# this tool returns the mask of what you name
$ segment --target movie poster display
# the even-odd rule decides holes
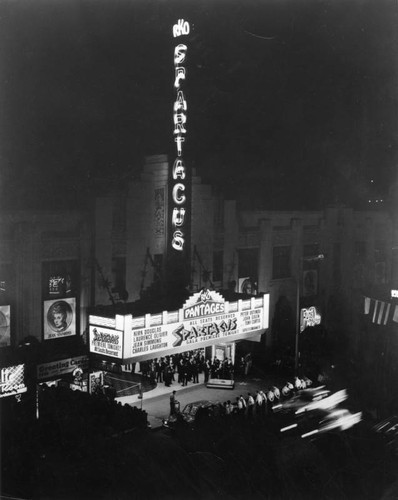
[[[10,321],[10,305],[2,305],[0,308],[0,347],[6,347],[11,345]]]
[[[123,332],[100,326],[90,326],[89,330],[90,342],[90,352],[120,359],[123,357]]]
[[[76,298],[66,298],[64,299],[52,300],[44,301],[44,338],[45,340],[58,338],[75,335],[76,333]]]

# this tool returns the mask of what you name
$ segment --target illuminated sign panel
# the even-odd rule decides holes
[[[300,320],[300,332],[302,332],[305,328],[315,326],[320,324],[321,322],[321,316],[318,312],[316,308],[313,306],[306,309],[305,308],[301,309]]]
[[[141,318],[133,318],[133,325],[130,330],[125,332],[124,358],[132,361],[136,358],[148,354],[158,357],[167,352],[182,352],[183,350],[194,349],[219,342],[227,342],[258,335],[260,330],[268,328],[269,318],[269,294],[236,302],[226,302],[223,297],[214,291],[202,290],[188,299],[182,309],[173,313],[163,313],[162,322],[157,324],[151,323],[151,315],[146,316],[142,327],[135,327]]]
[[[0,398],[20,394],[26,392],[27,390],[24,379],[24,364],[17,365],[0,369]]]
[[[186,242],[187,203],[187,198],[186,179],[187,175],[185,163],[183,157],[183,146],[186,138],[187,130],[186,126],[187,122],[187,101],[184,92],[184,85],[187,75],[186,67],[185,66],[188,48],[187,44],[179,43],[174,47],[174,88],[176,92],[174,106],[173,104],[174,141],[176,145],[176,151],[177,157],[174,162],[172,169],[171,212],[171,247],[177,252],[183,252]],[[179,19],[173,27],[173,37],[178,38],[190,34],[190,24],[183,19]]]
[[[398,298],[398,290],[394,289],[391,289],[391,298]]]
[[[90,347],[90,352],[121,359],[123,354],[123,331],[115,330],[99,326],[94,326],[90,325],[89,329]]]

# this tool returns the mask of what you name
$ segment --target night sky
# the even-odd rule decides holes
[[[186,90],[188,108],[186,160],[204,180],[221,189],[229,197],[238,197],[242,207],[278,209],[313,209],[328,203],[343,203],[359,206],[372,195],[382,195],[396,179],[397,151],[397,91],[398,20],[396,0],[267,0],[180,0],[124,0],[2,1],[0,5],[0,158],[1,206],[9,208],[73,208],[87,204],[92,196],[122,185],[139,174],[145,155],[166,153],[174,160],[173,125],[174,75],[172,27],[179,17],[190,21],[192,30],[187,42],[188,50]]]

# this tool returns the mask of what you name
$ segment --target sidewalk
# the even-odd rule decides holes
[[[120,403],[138,407],[146,411],[148,415],[148,420],[153,430],[162,427],[162,419],[169,417],[169,397],[173,390],[177,391],[176,398],[180,403],[181,411],[188,402],[203,400],[217,401],[222,403],[228,400],[235,401],[237,396],[242,394],[245,398],[248,392],[254,393],[260,389],[265,390],[274,385],[281,387],[285,382],[285,380],[278,380],[273,376],[269,376],[259,377],[255,375],[251,376],[244,380],[235,380],[235,389],[209,388],[204,384],[204,373],[199,374],[199,383],[195,384],[189,382],[187,386],[183,386],[175,381],[170,387],[166,387],[163,382],[159,384],[153,390],[143,393],[143,398],[141,399],[136,395],[115,398]]]

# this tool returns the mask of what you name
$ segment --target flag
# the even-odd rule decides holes
[[[370,305],[371,299],[369,297],[365,297],[364,312],[365,315],[369,314],[370,310]]]
[[[377,315],[377,312],[380,302],[381,301],[375,300],[375,306],[374,306],[372,322],[375,323]]]
[[[378,316],[377,323],[380,325],[383,319],[383,315],[386,303],[381,301],[380,304]]]
[[[389,317],[390,307],[391,309],[391,304],[389,303],[388,302],[384,318],[384,323],[382,324],[386,325]]]
[[[392,320],[395,322],[398,322],[398,305],[396,305],[395,308]]]

